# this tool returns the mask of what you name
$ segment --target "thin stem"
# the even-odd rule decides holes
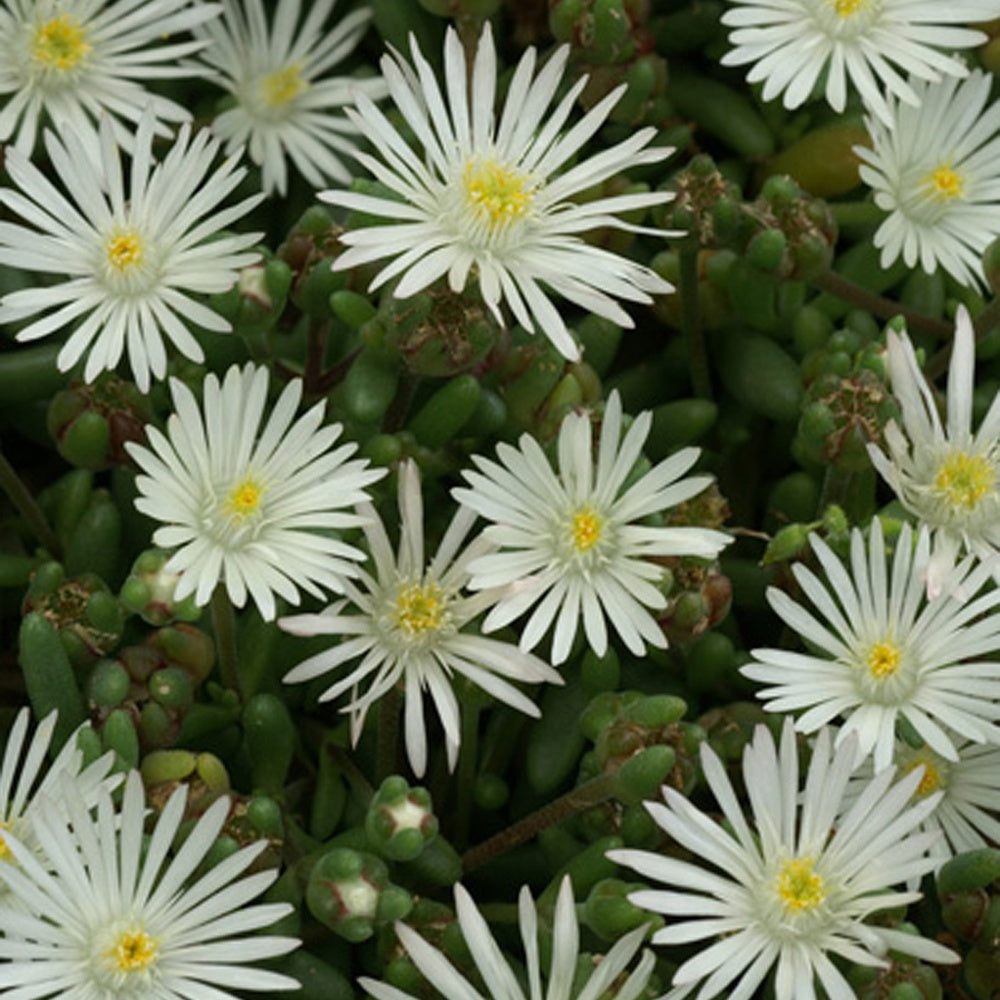
[[[473,696],[463,707],[461,722],[461,742],[456,779],[457,801],[454,842],[460,846],[466,844],[469,836],[478,752],[479,722],[480,711],[477,698]]]
[[[888,320],[902,314],[909,327],[929,333],[938,339],[950,338],[952,331],[951,325],[943,320],[931,317],[872,292],[865,288],[831,270],[827,270],[813,279],[813,283],[819,288],[853,305],[867,310],[881,319]]]
[[[60,543],[43,512],[30,491],[0,450],[0,486],[25,520],[29,529],[54,559],[60,559],[62,550]]]
[[[216,586],[210,602],[211,616],[223,686],[236,691],[242,701],[242,689],[239,676],[236,619],[234,608],[224,584],[220,581]]]
[[[463,870],[467,873],[533,838],[542,830],[595,806],[614,796],[616,788],[616,775],[612,773],[598,776],[568,792],[513,824],[506,829],[467,851],[462,857]]]
[[[378,720],[376,758],[376,775],[378,784],[385,778],[397,772],[397,764],[399,733],[399,718],[401,706],[401,698],[398,688],[392,687],[380,700],[378,706]]]
[[[698,251],[696,247],[689,247],[681,250],[679,254],[679,288],[681,303],[681,320],[682,332],[688,347],[690,373],[695,396],[706,399],[712,399],[713,394],[707,352],[700,317],[698,297]]]

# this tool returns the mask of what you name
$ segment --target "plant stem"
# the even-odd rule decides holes
[[[54,559],[61,558],[61,544],[31,492],[0,450],[0,486],[25,520],[29,529]]]
[[[478,752],[479,720],[480,713],[477,699],[473,697],[464,705],[461,720],[461,740],[456,779],[457,797],[456,818],[453,836],[453,842],[462,847],[468,842],[471,818]]]
[[[951,336],[953,327],[947,322],[931,317],[872,292],[865,288],[831,270],[827,270],[813,279],[813,283],[819,288],[851,304],[867,310],[881,319],[888,320],[902,314],[909,327],[923,331],[943,340]]]
[[[700,319],[698,296],[698,250],[695,246],[681,249],[679,255],[679,288],[681,304],[681,328],[689,351],[689,363],[692,385],[695,396],[711,400],[713,395],[706,347]]]
[[[613,796],[616,788],[616,774],[601,775],[575,788],[513,824],[506,829],[467,851],[462,857],[463,869],[466,873],[523,844],[543,830],[581,812],[600,804]]]
[[[401,698],[398,688],[392,687],[378,702],[378,720],[376,758],[376,779],[378,783],[398,771],[397,762],[399,731],[399,717],[401,706]]]
[[[235,611],[224,584],[220,581],[216,586],[210,602],[211,616],[223,686],[236,691],[242,701],[243,697],[238,668],[238,653]]]

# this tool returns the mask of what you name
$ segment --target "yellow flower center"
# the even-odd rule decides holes
[[[525,216],[531,207],[532,195],[527,177],[519,172],[500,166],[491,160],[483,161],[473,159],[465,166],[464,181],[467,202],[492,229],[500,228],[510,221]]]
[[[908,773],[922,765],[924,769],[923,776],[915,791],[914,795],[919,798],[923,798],[938,790],[942,783],[942,776],[939,770],[929,758],[920,758],[913,764]]]
[[[945,201],[961,197],[964,190],[964,181],[961,175],[944,163],[928,175],[924,182],[930,189],[931,195],[939,201]]]
[[[848,18],[867,5],[867,0],[830,0],[835,12],[839,17]]]
[[[229,494],[226,506],[229,512],[240,517],[246,517],[255,513],[259,508],[264,491],[262,487],[251,479],[247,478],[236,486]]]
[[[571,534],[573,545],[578,552],[587,552],[600,540],[602,527],[601,519],[589,508],[585,508],[573,515],[571,526]]]
[[[3,830],[10,830],[10,824],[4,821],[0,821],[0,859],[7,859],[11,853],[3,834]]]
[[[284,106],[290,102],[307,87],[307,82],[302,78],[300,64],[293,63],[266,76],[263,81],[261,87],[262,96],[266,104],[273,108]]]
[[[995,488],[996,471],[992,463],[986,458],[980,455],[970,455],[961,451],[955,451],[948,455],[940,465],[934,480],[934,488],[952,507],[973,510],[982,499]]]
[[[140,236],[134,231],[125,231],[114,236],[107,242],[106,249],[107,257],[110,264],[119,271],[124,272],[141,264],[144,252],[143,243]]]
[[[405,585],[400,588],[396,598],[395,618],[399,628],[410,638],[419,637],[431,632],[437,632],[444,624],[445,612],[447,603],[445,594],[437,584],[429,583],[422,586],[418,584]]]
[[[816,873],[813,858],[794,858],[784,863],[778,873],[776,883],[777,893],[787,910],[796,913],[814,909],[820,905],[826,897],[823,879]]]
[[[890,641],[885,641],[874,644],[867,652],[867,664],[870,674],[874,677],[880,679],[891,676],[899,669],[902,657],[900,649]]]
[[[144,970],[156,960],[157,950],[157,942],[143,931],[130,930],[122,933],[117,937],[108,952],[107,957],[112,965],[120,972],[130,973]]]
[[[87,41],[87,34],[77,19],[70,15],[64,14],[48,20],[36,29],[31,45],[31,57],[47,69],[70,70],[74,68],[88,55],[92,47]]]

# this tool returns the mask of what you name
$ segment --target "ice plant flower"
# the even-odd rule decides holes
[[[183,58],[203,47],[204,41],[184,40],[161,44],[218,15],[220,8],[216,3],[192,3],[186,0],[1,0],[0,17],[0,142],[5,143],[17,132],[14,146],[27,158],[34,149],[39,123],[47,118],[60,129],[72,126],[89,152],[98,150],[97,123],[102,116],[110,119],[117,142],[131,149],[132,132],[120,119],[136,123],[149,105],[158,121],[180,122],[190,119],[190,111],[173,101],[145,90],[145,80],[189,77],[200,74],[198,66]],[[159,135],[170,132],[160,124]]]
[[[961,551],[968,551],[997,567],[1000,551],[1000,395],[995,397],[977,432],[972,431],[973,394],[975,379],[975,335],[966,309],[959,306],[948,378],[946,422],[943,427],[935,400],[919,367],[909,337],[890,331],[887,335],[887,364],[892,390],[900,405],[902,424],[891,421],[884,430],[886,451],[870,443],[867,450],[876,469],[895,492],[902,505],[930,528],[933,535],[933,557],[926,572],[929,595],[938,594],[948,571]]]
[[[320,597],[324,587],[339,592],[344,576],[355,573],[355,562],[364,554],[329,533],[358,526],[363,519],[342,509],[369,497],[364,488],[384,475],[384,470],[367,468],[367,460],[346,461],[358,447],[350,442],[331,450],[343,430],[340,424],[322,426],[325,403],[319,403],[295,420],[302,393],[302,380],[290,380],[264,423],[268,389],[267,368],[231,366],[221,384],[213,372],[205,378],[203,405],[200,409],[191,390],[176,378],[170,384],[175,411],[167,421],[166,434],[147,426],[149,447],[129,442],[128,453],[139,467],[137,509],[163,524],[153,535],[154,544],[175,551],[163,570],[181,574],[173,598],[178,601],[193,593],[199,606],[205,605],[221,581],[233,603],[241,608],[249,594],[266,620],[276,614],[275,595],[298,604],[298,587]]]
[[[680,965],[669,998],[681,998],[700,986],[697,996],[704,1000],[723,994],[735,1000],[749,1000],[773,968],[775,1000],[803,1000],[817,997],[817,977],[826,997],[854,997],[854,992],[830,956],[866,966],[888,967],[888,949],[935,963],[958,962],[959,956],[935,942],[888,927],[865,924],[867,916],[919,900],[920,892],[896,892],[892,887],[929,871],[935,864],[925,853],[938,834],[918,831],[941,793],[910,804],[922,774],[914,771],[894,785],[891,767],[874,777],[846,813],[840,808],[857,755],[853,737],[834,751],[829,729],[820,731],[800,792],[800,769],[793,726],[786,719],[778,749],[766,726],[758,726],[742,757],[751,817],[745,817],[723,763],[706,742],[700,748],[704,776],[723,814],[725,826],[709,818],[674,788],[663,787],[665,803],[646,802],[651,817],[678,845],[704,863],[632,849],[608,851],[608,858],[668,887],[637,891],[628,897],[637,906],[679,920],[654,933],[653,943],[676,945],[719,937]]]
[[[244,847],[196,879],[190,879],[221,832],[229,810],[228,798],[217,799],[196,822],[179,850],[170,852],[184,817],[187,787],[181,784],[169,797],[145,843],[146,806],[141,777],[133,770],[126,780],[121,810],[117,813],[107,790],[99,797],[95,816],[69,781],[63,781],[58,792],[64,802],[44,801],[35,822],[38,840],[53,869],[50,874],[18,839],[7,843],[16,864],[0,863],[0,880],[25,909],[0,904],[0,923],[7,935],[0,938],[0,989],[9,997],[113,998],[117,1000],[222,1000],[233,996],[227,989],[262,991],[299,989],[299,984],[288,976],[252,967],[252,962],[285,954],[300,944],[295,938],[257,934],[291,910],[288,903],[251,904],[277,878],[277,869],[243,874],[267,846],[266,840]]]
[[[992,75],[977,69],[962,81],[951,78],[938,83],[912,82],[921,103],[918,107],[890,99],[888,120],[865,118],[872,145],[853,148],[861,160],[860,177],[873,190],[875,203],[889,214],[874,234],[874,244],[881,249],[881,264],[886,268],[901,257],[909,268],[919,265],[928,274],[942,268],[964,286],[986,287],[981,254],[1000,232],[1000,105],[991,100]]]
[[[934,0],[729,0],[735,5],[723,14],[722,23],[733,29],[728,38],[733,47],[722,59],[723,65],[752,65],[746,77],[751,84],[763,81],[763,99],[770,100],[782,95],[785,108],[797,108],[809,98],[818,81],[825,77],[824,91],[827,102],[837,111],[845,110],[849,80],[873,114],[889,125],[893,118],[883,88],[900,101],[913,105],[920,103],[919,87],[903,78],[900,70],[923,80],[938,81],[943,75],[961,77],[969,71],[953,50],[979,46],[988,39],[984,33],[967,26],[1000,16],[998,0],[958,0],[949,4]]]
[[[38,848],[32,822],[40,797],[52,793],[62,774],[72,779],[81,798],[88,804],[93,804],[113,762],[111,754],[103,756],[86,767],[82,765],[83,755],[76,745],[75,735],[65,743],[49,766],[45,766],[58,715],[54,710],[45,717],[28,741],[30,711],[25,707],[19,711],[10,730],[0,766],[0,861],[10,861],[12,857],[5,838],[14,837],[30,851]],[[0,902],[4,901],[5,886],[0,883]],[[111,779],[111,787],[117,784],[117,780]]]
[[[357,89],[375,98],[385,95],[385,84],[378,78],[358,79],[325,75],[353,51],[369,23],[370,10],[355,10],[327,30],[326,25],[336,0],[314,0],[300,26],[301,0],[279,0],[270,27],[262,0],[225,0],[223,18],[207,22],[195,33],[211,42],[200,56],[220,74],[217,80],[235,99],[235,104],[220,113],[211,124],[214,132],[226,141],[226,154],[232,154],[245,145],[252,161],[261,167],[264,192],[286,194],[288,159],[312,187],[322,187],[331,180],[347,184],[352,177],[340,155],[355,152],[356,127],[340,111]]]
[[[225,291],[236,281],[238,269],[253,262],[258,254],[245,252],[259,239],[259,234],[217,235],[252,208],[262,194],[219,209],[246,173],[232,159],[212,170],[219,144],[203,130],[193,137],[184,125],[170,150],[159,164],[152,157],[154,118],[148,108],[137,129],[128,185],[123,178],[120,154],[108,118],[102,118],[100,171],[89,166],[81,136],[67,127],[60,138],[46,130],[45,145],[66,195],[17,149],[7,149],[6,168],[19,190],[0,188],[0,202],[29,224],[0,223],[0,261],[2,265],[60,276],[58,283],[12,291],[0,299],[0,323],[11,323],[38,316],[16,334],[19,341],[37,340],[80,320],[57,357],[61,372],[70,369],[89,351],[83,377],[90,382],[103,370],[115,367],[125,351],[139,389],[149,389],[150,376],[165,377],[167,358],[163,335],[185,356],[200,362],[204,354],[184,321],[223,333],[231,324],[191,295]]]
[[[917,768],[922,768],[921,779],[912,795],[916,800],[941,792],[937,805],[924,821],[921,828],[941,834],[929,849],[937,869],[954,855],[1000,843],[1000,752],[1000,745],[972,743],[955,736],[956,760],[947,759],[925,744],[916,746],[902,739],[896,741],[894,763],[899,774],[906,775]],[[870,762],[866,761],[852,779],[845,796],[845,803],[850,804],[858,798],[872,776]]]
[[[645,925],[622,936],[585,976],[580,976],[579,932],[571,882],[567,875],[561,883],[554,911],[551,959],[547,975],[543,975],[538,936],[538,915],[528,887],[522,887],[518,901],[519,924],[527,968],[527,991],[504,956],[468,891],[455,884],[455,908],[461,932],[487,992],[482,993],[436,948],[426,942],[417,932],[402,922],[396,924],[397,936],[413,962],[442,1000],[595,1000],[611,994],[618,1000],[636,1000],[644,995],[653,969],[654,955],[647,949],[626,978],[620,980],[640,948],[648,929]],[[416,1000],[411,995],[385,983],[363,977],[358,982],[375,1000]]]
[[[977,597],[990,572],[981,565],[973,569],[971,556],[955,568],[943,593],[933,601],[926,600],[925,575],[930,558],[930,534],[922,527],[914,543],[912,528],[905,524],[896,542],[890,571],[880,521],[873,519],[867,544],[860,530],[852,531],[849,570],[817,535],[809,539],[826,577],[826,584],[802,563],[793,566],[794,577],[819,614],[815,614],[777,588],[768,588],[767,599],[785,624],[810,644],[811,652],[764,648],[753,650],[753,661],[740,669],[746,676],[767,686],[757,694],[770,712],[801,712],[795,728],[809,734],[838,716],[846,718],[837,738],[840,744],[856,731],[860,754],[873,753],[876,771],[888,766],[894,757],[896,719],[904,718],[929,746],[948,761],[958,761],[954,732],[977,742],[1000,743],[1000,662],[979,659],[1000,652],[1000,615],[989,613],[1000,604],[1000,589],[993,586]]]
[[[700,493],[710,484],[711,476],[681,477],[697,462],[698,448],[684,448],[632,482],[627,482],[651,428],[651,413],[640,414],[622,438],[622,409],[619,394],[613,391],[604,408],[595,463],[591,417],[587,412],[571,412],[563,419],[558,436],[558,472],[554,471],[540,444],[529,434],[523,434],[517,447],[502,442],[497,449],[499,463],[474,455],[475,471],[462,472],[469,486],[452,491],[457,500],[493,523],[483,533],[499,550],[481,555],[470,566],[473,588],[509,587],[483,623],[486,631],[506,625],[537,604],[521,634],[521,649],[531,650],[554,623],[552,663],[565,661],[581,620],[590,647],[600,656],[607,648],[606,615],[629,650],[641,656],[647,643],[664,648],[667,639],[650,610],[664,609],[667,599],[658,587],[664,572],[656,558],[678,556],[714,558],[731,537],[712,528],[660,526],[638,523]]]
[[[647,303],[651,294],[672,291],[671,286],[647,267],[580,240],[580,234],[603,226],[644,233],[615,214],[664,203],[673,196],[668,192],[624,194],[577,202],[573,198],[629,167],[662,161],[673,150],[648,147],[656,129],[644,127],[622,142],[593,156],[582,155],[569,167],[627,89],[624,83],[595,105],[574,127],[560,134],[587,79],[579,79],[545,119],[557,91],[570,50],[564,45],[535,76],[537,53],[532,47],[523,55],[511,80],[498,125],[494,115],[497,69],[493,38],[487,23],[478,44],[469,82],[464,50],[454,29],[448,29],[444,50],[444,92],[411,36],[412,67],[396,52],[381,61],[391,97],[422,149],[412,149],[368,96],[360,92],[349,115],[379,155],[357,154],[357,158],[395,197],[388,198],[344,190],[325,191],[319,196],[328,202],[389,220],[391,224],[351,230],[340,237],[349,248],[335,260],[335,270],[392,258],[373,279],[372,289],[398,277],[393,296],[405,299],[445,275],[453,292],[463,291],[472,274],[497,321],[503,323],[503,301],[524,330],[540,329],[566,358],[579,359],[579,349],[543,285],[582,308],[630,328],[634,323],[615,299]]]
[[[470,511],[458,510],[429,564],[425,560],[422,492],[416,464],[408,460],[399,467],[400,536],[398,554],[394,556],[386,529],[370,504],[358,507],[375,572],[360,571],[360,582],[344,581],[346,600],[335,603],[321,613],[284,617],[278,622],[285,630],[300,636],[328,635],[342,637],[334,646],[307,659],[284,676],[285,683],[305,682],[360,659],[320,696],[327,701],[351,690],[351,699],[343,711],[350,712],[352,740],[358,741],[369,708],[393,688],[402,688],[405,698],[405,742],[411,767],[419,777],[425,772],[428,748],[422,695],[428,691],[443,726],[448,765],[454,768],[460,743],[460,708],[451,680],[458,674],[499,700],[537,718],[541,714],[537,704],[510,681],[563,683],[559,674],[543,661],[503,641],[482,636],[468,625],[496,600],[495,593],[466,594],[469,561],[489,546],[480,537],[461,549],[476,517]],[[357,688],[367,680],[367,688],[360,695]]]

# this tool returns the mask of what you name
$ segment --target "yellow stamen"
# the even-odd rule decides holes
[[[961,197],[964,190],[964,181],[961,175],[947,165],[941,165],[927,176],[924,182],[931,190],[932,197],[940,201],[945,201]]]
[[[942,783],[942,776],[938,768],[928,758],[922,758],[917,760],[909,770],[910,771],[923,764],[924,770],[923,776],[914,794],[917,798],[923,798],[938,790]]]
[[[970,455],[961,451],[955,451],[948,455],[940,465],[934,481],[934,486],[938,493],[954,507],[972,511],[986,495],[994,490],[996,482],[996,469],[988,459],[980,455]]]
[[[777,874],[777,892],[786,909],[795,913],[814,909],[824,901],[826,895],[823,880],[815,871],[813,858],[796,858],[786,861]]]
[[[842,18],[847,18],[855,14],[858,10],[867,5],[867,0],[831,0],[835,13]]]
[[[416,584],[401,586],[396,598],[396,621],[400,629],[411,638],[437,631],[443,626],[446,607],[446,596],[439,586],[433,583],[429,583],[423,586]]]
[[[108,241],[106,247],[107,257],[110,264],[118,270],[123,272],[138,265],[142,262],[144,250],[142,241],[139,235],[134,231],[120,232]]]
[[[143,931],[132,931],[122,932],[109,950],[108,957],[120,972],[134,972],[143,970],[155,961],[157,952],[157,942]]]
[[[902,656],[900,649],[890,641],[884,641],[875,644],[867,651],[867,664],[869,671],[873,677],[880,679],[893,675],[900,667]]]
[[[473,159],[465,166],[464,179],[467,201],[493,229],[501,227],[509,221],[526,215],[531,206],[532,196],[526,176],[516,171],[501,166],[491,161]]]
[[[584,508],[573,516],[572,521],[571,534],[574,547],[580,552],[587,552],[600,540],[602,527],[601,519],[589,508]]]
[[[226,506],[230,513],[243,517],[253,514],[258,510],[264,491],[260,485],[248,478],[233,488],[229,495]]]
[[[78,20],[71,15],[66,14],[49,19],[36,29],[31,45],[31,55],[34,60],[49,69],[68,70],[75,68],[89,53],[93,47],[86,41],[87,33]]]
[[[10,824],[0,820],[0,859],[6,859],[11,853],[3,834],[3,831],[10,829]]]
[[[262,96],[266,104],[272,107],[280,107],[289,103],[301,92],[306,88],[307,82],[302,78],[300,64],[293,63],[266,76],[262,82],[261,87]]]

